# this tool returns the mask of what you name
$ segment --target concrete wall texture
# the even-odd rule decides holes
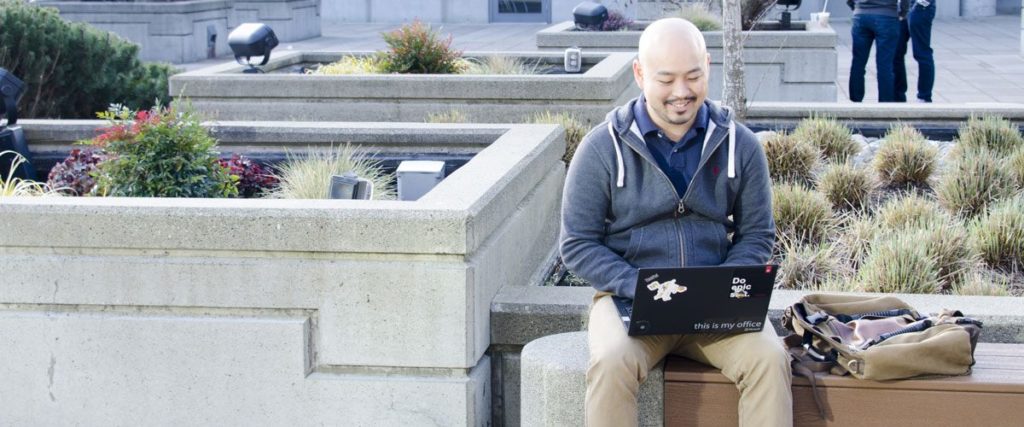
[[[747,99],[754,101],[778,101],[797,102],[820,101],[835,102],[839,93],[835,83],[838,55],[836,50],[837,36],[832,28],[824,28],[805,31],[766,31],[750,32],[744,43],[743,57],[746,80]],[[537,33],[537,45],[539,49],[561,50],[576,45],[585,51],[636,51],[641,31],[607,32],[603,33],[570,31],[574,24],[570,20],[547,28]],[[721,99],[722,82],[723,40],[721,32],[705,32],[705,37],[712,60],[711,80],[709,84],[709,96],[713,99]]]
[[[394,425],[482,425],[490,421],[490,303],[500,287],[537,275],[553,249],[564,172],[562,132],[554,125],[506,126],[402,126],[346,123],[354,143],[385,139],[393,142],[447,134],[456,142],[481,131],[494,135],[488,146],[419,201],[242,200],[115,198],[13,198],[0,202],[0,361],[1,425],[119,424]],[[239,123],[219,126],[271,130],[266,123]],[[318,135],[317,131],[297,129],[297,134]],[[224,135],[245,135],[226,128]],[[93,122],[70,124],[85,129]],[[27,128],[46,123],[25,122]]]
[[[38,5],[58,8],[62,17],[71,21],[83,22],[114,33],[141,46],[140,59],[147,61],[158,61],[176,63],[191,62],[209,57],[208,42],[211,31],[216,35],[214,57],[232,52],[227,43],[229,32],[244,22],[261,22],[270,26],[281,42],[294,41],[317,37],[321,35],[320,0],[198,0],[183,2],[143,2],[139,3],[62,1],[40,0]]]
[[[583,63],[594,65],[583,74],[562,75],[354,75],[314,76],[283,73],[241,74],[243,67],[236,64],[227,64],[175,75],[170,78],[170,94],[188,98],[196,109],[223,120],[380,121],[422,122],[431,113],[443,113],[454,109],[465,113],[472,122],[521,122],[530,115],[546,111],[573,113],[592,124],[599,123],[611,109],[639,93],[633,80],[630,64],[636,52],[607,54],[586,54]],[[272,58],[266,69],[275,70],[306,62],[332,62],[351,52],[330,52],[322,53],[294,52]],[[551,52],[505,53],[531,61],[546,58],[561,64],[563,54]],[[479,56],[473,52],[465,52],[466,57]]]

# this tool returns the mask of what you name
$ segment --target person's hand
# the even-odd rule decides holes
[[[853,0],[847,0],[846,3],[851,10],[854,10],[855,8],[855,4]]]

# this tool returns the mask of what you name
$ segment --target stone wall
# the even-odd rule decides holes
[[[246,22],[261,22],[270,26],[281,42],[301,40],[321,36],[320,0],[199,0],[176,2],[97,2],[40,0],[37,5],[58,8],[62,17],[71,21],[84,22],[101,29],[110,31],[141,46],[140,59],[147,61],[158,61],[174,63],[192,62],[214,56],[229,55],[231,51],[227,43],[229,31]]]
[[[609,110],[640,93],[632,78],[631,62],[636,53],[586,54],[583,63],[593,66],[583,74],[535,75],[460,75],[392,74],[315,76],[273,71],[285,70],[298,64],[334,62],[346,54],[359,55],[367,52],[295,52],[273,57],[266,67],[267,74],[241,74],[244,67],[231,63],[174,75],[170,79],[171,95],[187,97],[195,108],[223,120],[368,121],[393,121],[422,122],[429,114],[458,110],[466,114],[471,122],[521,122],[530,115],[544,111],[573,113],[592,124],[600,123]],[[529,63],[541,60],[562,62],[562,53],[503,53],[504,55],[522,57]],[[485,53],[465,52],[466,57],[481,56]]]
[[[797,102],[820,101],[836,101],[838,92],[835,81],[838,57],[836,49],[837,37],[832,27],[802,31],[755,31],[745,33],[743,58],[746,80],[747,98],[753,101],[782,101]],[[570,31],[575,26],[570,20],[547,28],[537,33],[537,45],[539,49],[562,50],[575,45],[586,51],[623,51],[636,52],[641,31],[596,32]],[[709,84],[709,97],[720,100],[722,84],[723,39],[722,32],[704,32],[709,53],[712,57],[711,80]]]
[[[479,151],[471,160],[418,201],[101,198],[9,198],[0,203],[0,359],[0,401],[6,402],[2,420],[12,424],[240,424],[279,425],[295,423],[338,425],[483,425],[490,419],[490,305],[499,288],[536,277],[553,250],[564,171],[562,133],[556,126],[338,124],[216,123],[222,145],[229,147],[324,145],[345,140],[370,149],[420,152],[446,146]],[[23,121],[33,152],[37,141],[51,147],[90,137],[100,121]]]

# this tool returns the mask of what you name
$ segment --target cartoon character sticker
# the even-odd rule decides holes
[[[687,286],[682,286],[677,284],[675,279],[663,283],[656,281],[650,283],[646,286],[649,290],[656,291],[654,298],[655,301],[661,300],[666,302],[672,300],[672,295],[688,291],[687,290]]]

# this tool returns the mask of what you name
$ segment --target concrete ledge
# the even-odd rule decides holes
[[[586,73],[567,75],[419,75],[408,74],[320,76],[273,72],[304,63],[320,63],[336,61],[345,55],[362,55],[368,52],[294,52],[272,57],[266,68],[267,74],[242,74],[243,67],[233,63],[219,65],[172,76],[170,80],[170,94],[188,99],[195,108],[220,120],[383,121],[422,122],[428,114],[456,109],[466,113],[471,122],[520,122],[529,114],[546,111],[575,113],[593,123],[600,122],[610,109],[639,93],[632,79],[631,62],[636,53],[584,54],[584,63],[592,66]],[[549,63],[561,63],[563,54],[547,52],[501,53]],[[494,52],[465,52],[466,57],[486,56]]]
[[[525,427],[545,426],[556,427],[584,426],[585,377],[588,363],[588,352],[586,332],[575,332],[548,336],[532,341],[522,349],[522,380],[521,425]],[[639,426],[663,426],[663,386],[664,380],[663,365],[659,364],[653,368],[640,388],[638,397],[639,409]]]
[[[836,86],[837,36],[832,27],[806,30],[780,31],[748,31],[743,33],[743,58],[746,76],[747,98],[753,100],[799,102],[836,101],[838,92]],[[566,20],[536,33],[536,45],[543,50],[562,50],[575,45],[586,51],[637,51],[641,30],[604,32],[596,31],[573,31],[574,23]],[[703,32],[712,61],[712,67],[709,96],[714,99],[721,99],[723,51],[723,31]],[[636,28],[644,28],[649,22],[638,22]]]
[[[804,118],[814,115],[825,115],[852,122],[889,125],[895,121],[900,121],[918,124],[936,123],[950,125],[965,122],[973,115],[992,115],[999,116],[1018,124],[1024,123],[1024,104],[1016,103],[966,103],[944,104],[918,104],[880,103],[870,104],[817,102],[811,103],[753,102],[748,111],[747,121],[768,124],[783,124],[794,123]]]

